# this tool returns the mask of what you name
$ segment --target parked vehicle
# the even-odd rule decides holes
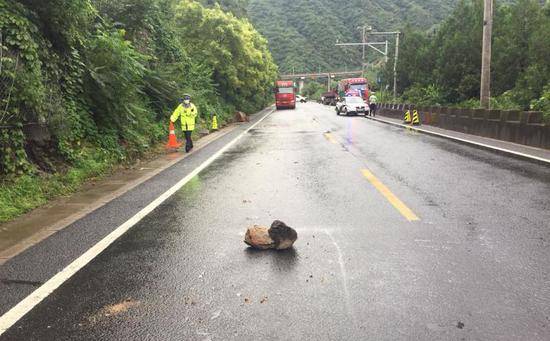
[[[368,80],[365,78],[351,78],[349,79],[344,79],[339,82],[338,87],[338,95],[342,98],[349,96],[358,96],[363,98],[367,102],[369,98]]]
[[[283,108],[294,109],[296,108],[296,90],[293,81],[276,81],[274,90],[275,96],[276,107],[278,110]]]
[[[335,110],[336,110],[337,115],[353,115],[364,114],[366,115],[369,109],[363,98],[357,96],[349,97],[344,97],[341,101],[337,102]]]
[[[322,104],[327,105],[336,105],[338,95],[336,91],[328,91],[330,92],[323,93],[321,97],[322,101]]]
[[[308,98],[300,95],[297,95],[296,97],[296,101],[302,103],[306,103],[308,99],[306,99]]]

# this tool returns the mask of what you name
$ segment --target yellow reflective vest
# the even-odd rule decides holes
[[[195,120],[198,113],[197,109],[195,105],[191,103],[189,107],[186,107],[182,104],[179,105],[171,116],[170,120],[175,123],[181,117],[182,131],[193,131],[195,128]]]

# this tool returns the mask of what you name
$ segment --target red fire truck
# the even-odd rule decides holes
[[[279,109],[285,108],[294,109],[296,108],[296,97],[294,83],[293,81],[276,81],[274,90],[275,94],[276,108]]]
[[[344,79],[339,82],[338,87],[338,93],[341,98],[348,96],[357,96],[361,97],[366,101],[368,101],[369,95],[368,82],[366,78],[352,78],[348,79]]]

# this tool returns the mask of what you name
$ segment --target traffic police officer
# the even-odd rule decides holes
[[[185,148],[186,152],[190,152],[193,148],[192,133],[195,128],[195,123],[196,117],[198,113],[196,106],[191,102],[191,97],[188,93],[183,96],[182,102],[176,109],[172,115],[170,120],[175,123],[180,117],[182,126],[182,130],[184,133],[186,141],[186,145]]]
[[[377,106],[378,99],[374,92],[373,92],[371,96],[369,98],[370,115],[372,116],[376,116]]]

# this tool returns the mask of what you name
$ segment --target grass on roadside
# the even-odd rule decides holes
[[[108,160],[99,160],[89,157],[79,162],[74,166],[62,174],[40,174],[24,175],[13,180],[5,180],[0,183],[0,223],[4,223],[45,204],[49,201],[57,197],[64,196],[72,193],[79,189],[86,181],[103,175],[113,168],[114,163]]]

